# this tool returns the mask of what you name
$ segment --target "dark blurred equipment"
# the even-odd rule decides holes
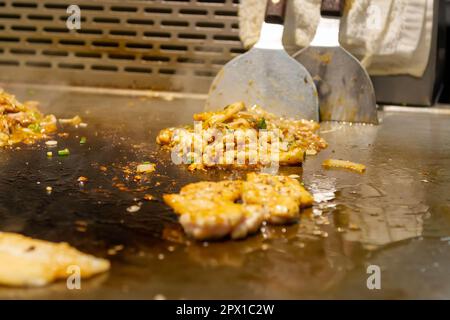
[[[214,77],[224,64],[245,51],[239,39],[238,12],[238,1],[229,0],[129,1],[119,3],[115,0],[73,0],[70,5],[78,5],[80,9],[81,29],[68,30],[66,23],[71,14],[67,13],[67,1],[34,0],[22,1],[7,0],[0,2],[0,82],[22,82],[46,84],[147,89],[206,93]],[[372,77],[378,102],[387,104],[428,106],[433,104],[442,91],[446,42],[445,6],[449,4],[449,0],[435,0],[434,5],[434,23],[431,56],[427,70],[422,78],[406,76]],[[445,97],[449,98],[448,88]]]
[[[444,86],[443,93],[441,97],[440,102],[445,103],[450,103],[450,64],[446,63],[444,70],[445,70],[444,75]],[[445,6],[446,18],[446,23],[444,27],[446,34],[449,34],[450,30],[450,0],[446,0]],[[446,61],[450,61],[450,41],[446,41],[446,48],[445,57]]]
[[[81,29],[68,30],[66,23],[71,14],[67,13],[69,1],[41,0],[31,0],[18,2],[13,0],[0,1],[0,82],[22,82],[46,84],[145,89],[206,93],[215,75],[225,63],[244,51],[238,33],[238,5],[236,1],[196,0],[165,1],[161,0],[148,1],[86,0],[72,0],[69,5],[76,5],[80,8]]]

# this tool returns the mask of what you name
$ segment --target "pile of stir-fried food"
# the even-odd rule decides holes
[[[265,174],[249,173],[246,180],[211,182],[202,182],[190,184],[182,188],[179,194],[164,194],[164,200],[180,217],[179,221],[188,235],[199,240],[217,239],[228,237],[235,239],[243,238],[259,230],[264,221],[273,224],[285,224],[294,222],[299,218],[300,208],[311,206],[313,202],[313,197],[295,178]]]
[[[4,91],[0,87],[0,147],[11,145],[21,142],[28,143],[32,143],[37,140],[47,137],[47,134],[57,131],[57,118],[53,115],[43,115],[38,109],[38,103],[33,101],[21,103],[12,95]]]
[[[191,126],[187,126],[179,128],[169,128],[161,130],[157,138],[157,143],[168,147],[177,152],[180,158],[185,158],[190,170],[201,169],[208,167],[228,166],[235,167],[253,165],[257,166],[272,163],[275,159],[279,165],[297,165],[303,162],[305,155],[314,154],[327,147],[327,143],[315,133],[319,128],[319,124],[312,121],[280,118],[256,105],[248,109],[242,102],[237,102],[226,107],[222,110],[214,112],[203,112],[193,116],[194,121],[201,122]],[[215,152],[220,149],[225,151],[221,153]],[[267,151],[263,156],[263,150]]]
[[[312,121],[280,118],[256,105],[248,109],[241,101],[227,106],[222,110],[214,112],[205,112],[193,115],[194,125],[177,128],[162,129],[157,137],[157,143],[171,149],[179,159],[188,159],[185,163],[189,164],[189,170],[203,169],[213,167],[258,167],[270,165],[275,161],[277,165],[300,165],[304,160],[306,155],[313,155],[327,147],[327,143],[316,133],[320,125]],[[179,194],[164,194],[164,201],[180,216],[179,220],[186,233],[195,239],[202,240],[226,238],[239,239],[259,230],[264,222],[275,224],[285,224],[297,221],[301,208],[312,206],[313,198],[297,179],[289,177],[259,173],[249,173],[246,180],[192,183],[182,188]]]

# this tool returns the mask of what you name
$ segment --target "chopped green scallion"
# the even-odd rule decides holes
[[[261,118],[258,122],[257,125],[258,129],[263,129],[263,130],[267,129],[267,124],[265,118]]]
[[[65,148],[67,149],[59,150],[58,152],[58,156],[68,156],[70,153],[69,149]]]

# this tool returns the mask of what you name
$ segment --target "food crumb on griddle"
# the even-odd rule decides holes
[[[328,159],[324,161],[323,160],[322,166],[327,169],[334,168],[339,168],[346,169],[360,173],[364,173],[366,170],[366,166],[362,164],[357,163],[345,160],[332,159]]]

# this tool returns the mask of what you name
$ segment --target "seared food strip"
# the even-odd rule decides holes
[[[334,168],[339,168],[351,170],[360,173],[364,173],[366,169],[365,165],[352,162],[344,160],[330,159],[326,159],[322,164],[323,167],[327,169]]]
[[[292,223],[299,217],[300,207],[312,206],[313,198],[296,179],[288,177],[252,173],[247,176],[247,181],[202,182],[190,184],[182,188],[179,194],[164,194],[164,200],[180,217],[179,221],[188,235],[199,240],[217,239],[229,236],[233,239],[243,238],[259,230],[264,220],[274,224]]]
[[[50,133],[55,132],[57,129],[55,115],[50,115],[44,116],[38,109],[38,102],[26,102],[23,104],[17,101],[15,97],[5,92],[0,87],[0,147],[21,142],[32,143],[36,140],[44,138]]]
[[[46,241],[38,240],[12,233],[0,232],[0,285],[15,286],[44,286],[56,280],[68,278],[73,271],[68,268],[72,266],[77,267],[82,278],[86,278],[109,270],[110,266],[109,261],[92,256],[81,252],[70,246],[66,243],[53,243]]]
[[[311,121],[279,118],[256,105],[248,109],[242,102],[237,102],[215,112],[203,112],[193,116],[194,121],[202,121],[201,128],[202,132],[198,132],[196,127],[192,126],[177,128],[169,128],[161,130],[156,140],[158,144],[168,147],[173,150],[194,151],[200,153],[191,169],[201,169],[205,167],[223,166],[266,165],[274,161],[278,161],[280,165],[297,165],[303,162],[306,154],[314,154],[327,147],[327,143],[315,133],[319,128],[319,124]],[[213,161],[206,154],[212,150],[223,150],[224,154],[219,156]],[[194,162],[193,154],[187,154],[188,164]]]

